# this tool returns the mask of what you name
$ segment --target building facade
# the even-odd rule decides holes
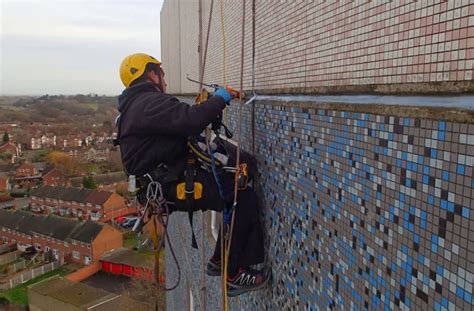
[[[8,211],[0,210],[0,239],[3,244],[17,244],[19,249],[25,249],[31,246],[38,252],[48,253],[56,260],[63,262],[70,262],[87,265],[93,262],[98,261],[103,254],[108,251],[122,247],[122,232],[108,225],[94,222],[89,220],[84,222],[60,217],[53,215],[43,216],[21,211],[12,212]]]
[[[10,180],[9,176],[5,175],[1,173],[0,174],[0,193],[6,193],[10,191],[11,189]]]
[[[50,186],[52,187],[61,186],[63,187],[67,185],[67,179],[65,175],[59,170],[54,168],[50,168],[42,173],[42,178],[41,176],[43,186]]]
[[[37,169],[33,164],[29,163],[25,163],[21,165],[16,169],[16,175],[14,175],[18,178],[27,177],[36,177],[40,174],[39,173]]]
[[[87,189],[56,187],[50,187],[46,186],[35,189],[31,192],[30,203],[30,210],[36,213],[47,214],[55,214],[67,217],[74,217],[82,219],[90,219],[94,221],[99,221],[104,222],[130,213],[130,209],[123,197],[113,192],[92,190],[93,189]]]
[[[234,133],[241,127],[242,148],[256,155],[261,176],[254,186],[259,190],[266,232],[267,264],[272,272],[272,282],[265,289],[230,300],[230,308],[234,310],[339,309],[343,310],[412,309],[427,310],[472,309],[474,238],[474,116],[473,112],[474,4],[471,0],[436,1],[248,1],[224,1],[214,4],[204,79],[206,83],[217,83],[240,87],[240,67],[243,56],[243,89],[250,95],[254,89],[258,95],[255,103],[244,107],[241,121],[238,100],[231,103],[226,119]],[[177,74],[168,82],[170,91],[185,94],[195,92],[195,85],[179,84],[189,69],[198,67],[198,56],[180,61],[192,51],[197,51],[197,40],[185,40],[186,35],[197,39],[199,26],[197,2],[182,1],[165,1],[161,12],[162,32],[162,61],[166,74]],[[203,309],[221,308],[220,286],[218,278],[206,278],[206,292],[202,295],[202,276],[195,273],[202,266],[200,252],[191,249],[186,215],[173,214],[170,218],[170,234],[179,245],[177,252],[182,261],[184,280],[177,290],[168,294],[168,310],[182,310],[192,304]],[[204,234],[205,260],[210,256],[214,241],[210,233],[213,221],[196,216],[195,231]],[[203,32],[206,36],[211,2],[206,0],[203,7]],[[178,276],[169,256],[166,281],[172,282]],[[244,53],[241,54],[243,7],[246,3]]]

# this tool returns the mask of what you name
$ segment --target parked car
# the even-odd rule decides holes
[[[121,223],[121,227],[124,228],[132,228],[137,220],[138,220],[138,217],[131,217],[133,218],[129,218],[125,220]]]
[[[121,224],[126,220],[128,219],[128,218],[124,216],[119,216],[121,217],[117,217],[115,220],[116,223]]]

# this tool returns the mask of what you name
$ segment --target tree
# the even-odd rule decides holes
[[[82,185],[84,188],[91,189],[96,189],[97,187],[97,185],[95,179],[91,175],[89,176],[84,176],[82,181]]]
[[[80,165],[77,160],[73,158],[67,154],[63,152],[57,151],[51,151],[46,157],[48,163],[63,172],[67,177],[71,177],[76,175],[80,167]]]
[[[7,143],[10,139],[9,140],[9,136],[8,132],[4,132],[3,139],[3,143]]]

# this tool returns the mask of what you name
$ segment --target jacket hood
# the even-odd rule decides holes
[[[118,111],[122,113],[127,107],[134,97],[138,94],[144,92],[159,92],[159,91],[156,86],[149,82],[142,82],[144,83],[139,83],[125,89],[122,93],[118,98],[118,108],[117,106]]]

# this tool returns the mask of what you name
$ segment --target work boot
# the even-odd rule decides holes
[[[238,273],[235,276],[231,277],[228,276],[227,281],[228,286],[227,295],[230,297],[234,297],[248,292],[257,290],[263,288],[268,282],[270,278],[270,274],[260,271],[247,268],[240,268]]]
[[[206,266],[206,274],[210,276],[220,276],[221,274],[221,264],[220,259],[215,259],[211,257],[209,261]]]

